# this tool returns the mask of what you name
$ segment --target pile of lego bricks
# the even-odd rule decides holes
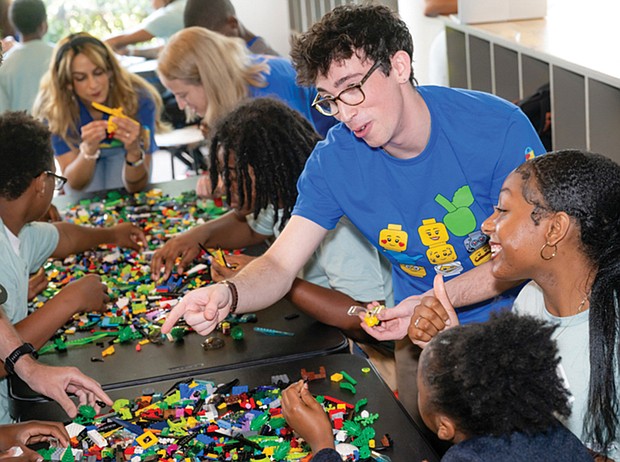
[[[96,415],[93,407],[81,406],[79,416],[66,427],[72,439],[72,449],[51,448],[38,451],[47,460],[69,460],[106,461],[129,460],[133,462],[146,461],[236,461],[241,462],[295,460],[310,460],[309,448],[304,441],[295,436],[282,415],[280,402],[281,390],[289,384],[288,376],[282,374],[271,377],[272,384],[253,388],[238,385],[239,379],[219,385],[211,381],[192,379],[178,382],[166,392],[156,393],[152,388],[143,390],[143,394],[133,399],[117,399],[111,411]],[[364,398],[351,403],[325,395],[316,397],[331,417],[336,448],[347,460],[390,460],[378,452],[389,448],[393,444],[388,435],[377,437],[372,425],[380,415],[366,411],[368,400]],[[311,379],[320,380],[326,374],[323,370]],[[332,373],[332,378],[344,371]],[[308,373],[301,375],[309,379]],[[308,387],[312,392],[312,381]]]
[[[157,190],[124,196],[115,191],[109,192],[105,198],[84,200],[65,211],[65,221],[86,226],[111,226],[128,221],[142,228],[147,236],[148,248],[140,252],[105,244],[96,250],[68,257],[63,261],[50,259],[44,267],[49,281],[48,288],[33,300],[31,308],[36,309],[69,283],[87,274],[99,274],[107,287],[112,300],[106,313],[90,313],[77,316],[45,346],[40,349],[39,354],[62,351],[69,347],[102,340],[107,336],[114,337],[114,342],[139,341],[137,348],[146,343],[164,341],[158,327],[168,311],[187,292],[211,282],[209,269],[204,260],[181,276],[174,273],[165,281],[152,281],[150,273],[150,259],[154,251],[162,245],[171,237],[218,216],[227,211],[208,200],[200,200],[193,192],[186,192],[176,197],[170,197]],[[186,326],[173,329],[169,340],[179,340],[187,331]],[[68,340],[67,335],[83,332],[75,340]],[[101,355],[111,354],[114,350],[108,347]]]

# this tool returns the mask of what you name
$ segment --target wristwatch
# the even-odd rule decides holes
[[[0,305],[4,304],[7,300],[8,296],[6,289],[0,283]]]
[[[17,361],[24,355],[30,354],[36,359],[38,355],[33,345],[29,343],[24,343],[10,354],[7,357],[4,361],[4,366],[6,370],[8,375],[12,375],[15,373],[14,368]]]

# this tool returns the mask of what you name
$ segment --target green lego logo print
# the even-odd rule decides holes
[[[473,213],[469,208],[474,202],[473,195],[469,186],[466,185],[456,190],[451,201],[442,195],[438,193],[434,200],[449,212],[443,218],[443,222],[447,229],[453,234],[460,237],[465,236],[472,232],[476,229],[476,219]]]

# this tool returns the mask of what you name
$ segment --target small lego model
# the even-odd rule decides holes
[[[137,124],[138,122],[124,114],[123,107],[114,108],[110,108],[104,105],[100,104],[96,102],[92,102],[92,106],[96,109],[111,116],[108,120],[107,132],[109,137],[113,137],[115,132],[118,128],[117,124],[112,121],[112,117],[121,118],[125,118],[130,120]]]
[[[386,308],[385,305],[379,305],[368,308],[354,305],[349,308],[348,312],[347,312],[349,316],[359,316],[360,314],[364,314],[364,321],[369,327],[373,327],[379,325],[380,321],[377,316],[379,312]]]
[[[317,373],[312,371],[308,371],[304,368],[302,368],[300,374],[302,379],[307,381],[311,381],[315,380],[324,379],[326,378],[326,371],[324,366],[320,366],[319,368],[319,372]]]
[[[199,243],[200,248],[207,253],[212,256],[217,263],[221,266],[234,270],[237,268],[237,264],[231,264],[226,261],[225,255],[223,251],[219,245],[216,249],[212,248],[207,249],[203,245]]]

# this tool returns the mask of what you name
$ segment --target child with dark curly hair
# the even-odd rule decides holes
[[[442,458],[442,462],[478,461],[527,462],[539,460],[563,462],[592,462],[592,457],[576,436],[559,423],[556,417],[570,415],[569,395],[558,372],[558,349],[551,336],[556,327],[531,317],[505,312],[494,316],[486,323],[462,325],[438,334],[424,350],[420,358],[418,373],[418,405],[425,424],[443,440],[455,443]],[[283,392],[282,407],[286,420],[311,446],[315,455],[312,462],[328,462],[341,460],[334,446],[330,422],[322,407],[312,396],[303,382],[298,382]]]
[[[52,299],[28,316],[27,310],[28,276],[38,270],[49,257],[64,259],[68,256],[107,243],[138,250],[147,243],[143,231],[129,222],[107,228],[94,228],[65,223],[45,223],[36,221],[46,213],[51,203],[55,191],[64,185],[66,178],[56,174],[49,130],[40,122],[23,112],[6,112],[0,116],[0,165],[0,261],[0,283],[6,290],[7,298],[2,307],[8,318],[15,326],[22,339],[38,349],[66,322],[75,314],[87,311],[104,311],[109,300],[107,289],[98,275],[90,274],[70,283]],[[0,423],[9,423],[7,387],[4,380],[0,380]],[[0,377],[5,376],[2,368]]]

